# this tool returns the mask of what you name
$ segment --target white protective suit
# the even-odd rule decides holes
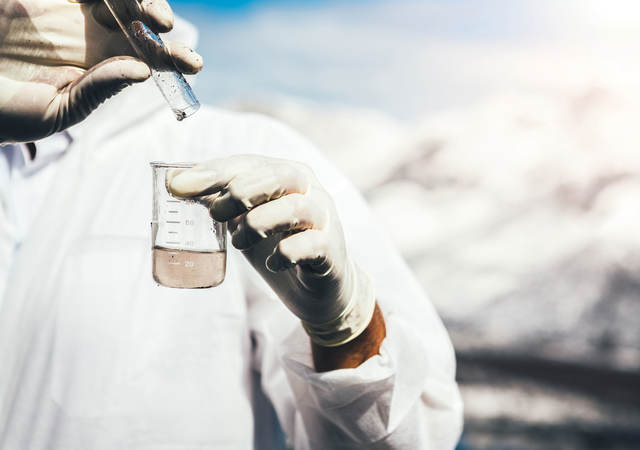
[[[31,163],[18,146],[3,147],[0,161],[0,450],[167,450],[312,448],[317,449],[445,449],[454,447],[461,430],[462,405],[454,378],[455,366],[452,347],[438,316],[397,252],[390,247],[357,191],[302,138],[278,123],[257,115],[231,113],[205,108],[188,120],[177,123],[151,82],[127,90],[76,127],[38,143],[38,157]],[[309,341],[300,324],[236,250],[230,248],[226,281],[215,289],[181,290],[159,287],[151,278],[150,223],[152,190],[150,161],[199,161],[242,153],[252,153],[300,161],[309,165],[335,201],[352,258],[372,277],[388,331],[379,354],[355,369],[316,373],[312,367]]]

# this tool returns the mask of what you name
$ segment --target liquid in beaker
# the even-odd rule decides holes
[[[212,219],[206,206],[195,201],[176,198],[170,195],[166,186],[166,171],[172,169],[193,167],[191,163],[179,164],[152,162],[154,195],[153,200],[152,233],[152,274],[155,281],[164,286],[178,288],[204,288],[216,286],[224,280],[226,269],[226,223],[217,222]]]
[[[155,246],[153,250],[153,279],[161,285],[179,288],[203,288],[216,286],[224,280],[226,264],[226,252],[221,250],[209,252],[202,252],[185,250],[171,249]]]

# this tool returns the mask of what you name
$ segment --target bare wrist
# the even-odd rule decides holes
[[[386,335],[386,329],[383,315],[377,303],[376,303],[371,320],[368,325],[362,333],[354,339],[342,345],[331,347],[322,346],[312,341],[311,343],[313,360],[316,371],[321,372],[340,369],[357,367],[371,357],[379,353],[380,346]]]

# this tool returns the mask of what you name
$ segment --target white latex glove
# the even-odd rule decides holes
[[[336,346],[346,343],[358,336],[369,324],[374,311],[375,299],[372,281],[348,258],[342,228],[332,199],[319,183],[310,168],[296,162],[251,155],[243,155],[201,163],[191,169],[173,171],[167,174],[167,185],[170,192],[176,196],[195,199],[208,205],[213,219],[229,222],[233,245],[240,250],[291,311],[302,320],[303,325],[313,342],[323,346]]]
[[[102,0],[1,0],[0,5],[0,143],[32,141],[60,131],[85,119],[98,105],[130,84],[146,80],[150,75],[149,66],[133,57],[134,52]],[[173,25],[173,14],[166,0],[116,0],[122,11],[129,11],[132,19],[139,18],[156,32],[169,31]],[[158,54],[154,63],[163,68],[177,69],[185,73],[197,73],[202,66],[202,58],[186,46],[167,42],[168,52]]]

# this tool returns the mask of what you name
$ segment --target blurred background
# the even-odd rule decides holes
[[[309,137],[362,191],[423,284],[450,331],[458,356],[458,376],[465,402],[466,425],[460,449],[640,449],[640,7],[638,0],[347,0],[251,1],[171,0],[176,13],[198,26],[205,67],[195,88],[202,100],[222,107],[260,112],[279,118]]]

